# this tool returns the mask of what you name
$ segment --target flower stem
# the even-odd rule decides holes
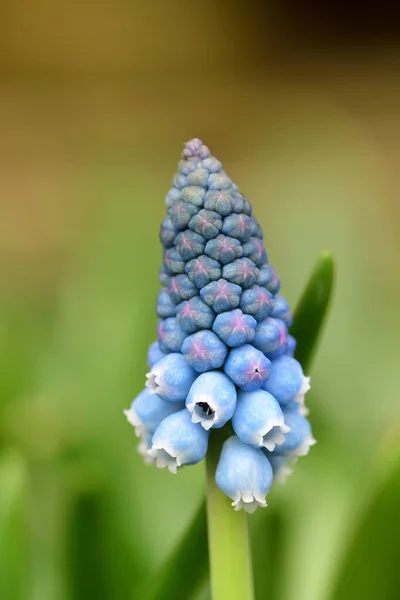
[[[243,511],[234,511],[229,499],[218,489],[215,483],[215,472],[223,441],[222,431],[216,430],[211,433],[207,458],[207,512],[209,553],[212,600],[254,600],[250,545],[247,524],[247,514]]]

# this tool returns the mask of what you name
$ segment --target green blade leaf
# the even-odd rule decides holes
[[[207,572],[208,568],[207,530],[205,505],[203,504],[196,515],[193,522],[181,542],[158,574],[154,575],[143,596],[147,600],[161,600],[165,598],[174,598],[174,600],[186,600],[191,598]],[[305,370],[309,369],[321,328],[326,315],[333,286],[334,265],[332,256],[327,253],[321,253],[303,293],[300,300],[294,316],[294,323],[291,332],[297,341],[296,357],[301,363]]]
[[[325,252],[319,255],[313,270],[296,308],[291,334],[296,338],[297,344],[295,355],[301,364],[305,372],[309,372],[324,321],[326,317],[333,288],[334,270],[333,256]],[[253,565],[255,584],[256,598],[261,598],[268,588],[268,600],[275,600],[279,595],[279,584],[278,579],[282,571],[282,566],[285,562],[284,557],[285,547],[283,540],[286,534],[285,529],[286,520],[284,516],[284,508],[280,506],[271,506],[269,510],[256,515],[252,529],[253,550]]]
[[[334,277],[334,263],[332,255],[326,252],[322,252],[318,258],[315,265],[306,287],[299,301],[295,312],[293,325],[291,329],[291,333],[297,341],[297,345],[295,354],[296,358],[301,364],[305,372],[309,371],[323,324],[326,316],[329,305],[333,287]]]
[[[169,597],[178,600],[189,600],[198,589],[207,572],[208,564],[207,527],[205,503],[203,501],[193,521],[186,532],[183,538],[159,572],[153,575],[149,584],[141,597],[147,600],[164,600]]]
[[[329,600],[352,600],[359,597],[365,600],[392,600],[397,597],[400,586],[400,571],[398,567],[399,555],[399,532],[398,528],[400,499],[400,439],[398,434],[385,449],[377,455],[377,468],[371,470],[371,483],[365,490],[360,490],[362,505],[355,512],[352,529],[348,532],[346,548],[342,554],[343,559]]]
[[[11,450],[0,456],[0,597],[5,599],[22,600],[27,597],[29,586],[29,554],[28,523],[28,477],[27,466],[22,456]]]

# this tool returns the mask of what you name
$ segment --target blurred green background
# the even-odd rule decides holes
[[[400,215],[398,166],[400,150],[400,48],[394,11],[389,4],[316,3],[204,0],[200,4],[172,0],[130,1],[1,0],[0,11],[0,260],[2,271],[0,301],[0,600],[143,599],[143,590],[183,534],[204,498],[204,465],[183,470],[177,477],[145,466],[137,454],[135,439],[121,412],[144,385],[146,347],[155,339],[156,318],[154,312],[160,254],[157,230],[165,212],[164,200],[184,142],[194,136],[202,138],[250,200],[262,225],[269,254],[283,282],[283,291],[294,307],[319,250],[329,248],[337,259],[338,276],[334,304],[313,369],[309,406],[317,445],[284,487],[271,491],[268,508],[251,518],[257,600],[398,599],[400,540],[400,386],[398,341],[400,332]],[[208,599],[207,581],[191,598]],[[191,574],[176,572],[184,584]]]

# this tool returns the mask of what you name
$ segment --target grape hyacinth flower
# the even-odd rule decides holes
[[[256,390],[261,387],[268,378],[271,364],[268,358],[261,352],[249,344],[246,344],[231,350],[227,359],[224,365],[224,371],[240,389],[248,392]]]
[[[156,460],[156,464],[158,468],[162,468],[166,467],[173,473],[177,473],[177,468],[183,465],[195,464],[201,461],[206,455],[208,443],[208,432],[199,425],[197,425],[192,422],[190,413],[185,409],[165,417],[158,426],[153,434],[151,447],[148,451],[148,455]]]
[[[175,473],[184,466],[198,463],[207,455],[208,442],[218,438],[223,444],[215,474],[215,484],[231,500],[235,510],[244,509],[247,513],[266,506],[266,496],[274,480],[281,481],[288,475],[299,456],[304,456],[315,442],[304,403],[304,397],[310,386],[300,364],[293,356],[296,349],[296,340],[289,332],[293,319],[288,303],[280,293],[280,280],[269,260],[260,225],[254,216],[251,204],[226,174],[221,164],[201,141],[195,138],[186,144],[165,201],[167,212],[160,229],[160,239],[163,249],[163,262],[159,276],[161,287],[154,310],[158,318],[157,339],[149,348],[147,359],[150,368],[145,388],[125,411],[126,417],[140,439],[139,450],[146,460]]]
[[[164,400],[170,402],[180,402],[185,401],[190,388],[196,377],[196,373],[187,362],[182,354],[176,353],[172,353],[167,355],[157,362],[146,376],[147,377],[146,386],[154,393]]]
[[[234,435],[224,443],[216,472],[216,482],[218,487],[229,497],[233,500],[232,505],[237,510],[243,509],[247,512],[252,513],[259,507],[267,507],[265,499],[273,481],[273,471],[270,463],[262,451],[244,443]]]
[[[233,427],[235,432],[241,441],[256,447],[264,447],[269,451],[273,452],[276,446],[284,443],[286,439],[286,435],[291,429],[285,422],[282,410],[277,400],[270,394],[263,390],[258,390],[251,392],[240,392],[238,396],[237,408],[233,416],[232,421]]]
[[[188,409],[192,414],[192,422],[200,424],[207,430],[213,427],[220,428],[228,422],[232,417],[235,411],[237,399],[237,394],[236,389],[232,381],[223,373],[216,371],[210,371],[200,375],[195,381],[191,388],[186,401],[186,405]]]
[[[135,433],[139,436],[146,432],[154,433],[158,425],[169,415],[182,409],[184,405],[183,402],[167,402],[163,400],[151,390],[146,387],[136,398],[132,403],[130,409],[124,411],[128,420],[135,428]]]

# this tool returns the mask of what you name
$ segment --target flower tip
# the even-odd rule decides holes
[[[294,450],[293,454],[297,457],[301,457],[305,456],[309,453],[310,447],[311,447],[317,443],[317,441],[311,434],[305,437],[305,438],[299,446]]]
[[[201,423],[202,427],[207,431],[209,431],[218,417],[217,418],[216,413],[214,413],[214,418],[210,420],[202,420]]]
[[[193,411],[191,417],[191,422],[197,424],[202,422],[202,417],[195,411]],[[188,408],[189,410],[189,405]]]
[[[275,481],[281,485],[285,484],[288,477],[293,473],[293,469],[289,466],[288,465],[284,465],[278,472],[274,477]]]
[[[128,421],[135,429],[135,434],[139,437],[143,434],[145,433],[145,429],[141,420],[134,409],[133,408],[129,408],[124,410],[123,413],[126,417]]]
[[[174,457],[162,447],[162,445],[153,443],[152,448],[148,449],[146,453],[151,459],[155,460],[156,467],[160,469],[167,467],[170,472],[174,474],[177,474],[177,469],[180,465],[180,461]]]
[[[150,372],[146,374],[146,380],[145,385],[152,393],[156,393],[157,388],[158,386],[156,380],[156,375],[154,372]]]
[[[272,453],[275,449],[276,445],[281,445],[285,443],[286,439],[286,433],[290,432],[290,427],[280,420],[279,422],[274,423],[273,427],[269,426],[267,431],[264,434],[259,445],[264,447]]]
[[[306,407],[304,403],[303,404],[299,404],[298,413],[302,416],[306,417],[310,414],[310,410]]]
[[[298,393],[301,394],[305,394],[309,391],[311,387],[310,383],[311,379],[311,377],[303,376],[302,384]]]
[[[241,495],[230,504],[233,506],[235,511],[244,510],[247,514],[252,514],[259,508],[265,508],[268,506],[265,500],[266,498],[253,496],[252,494],[247,494],[245,493]]]
[[[193,138],[184,144],[184,148],[182,152],[182,158],[184,159],[191,158],[197,156],[202,159],[204,159],[208,157],[210,153],[208,149],[199,138]]]

